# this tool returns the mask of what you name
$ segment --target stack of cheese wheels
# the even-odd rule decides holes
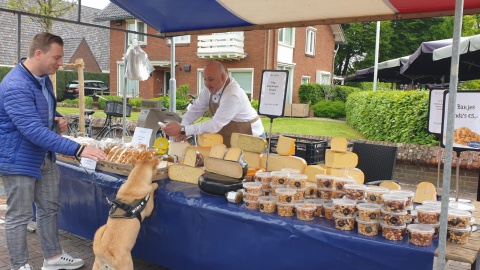
[[[268,167],[267,164],[267,156],[265,153],[261,158],[261,167],[268,171],[278,171],[285,168],[289,168],[298,170],[298,172],[303,174],[307,165],[306,161],[302,158],[294,156],[293,155],[295,152],[295,139],[279,135],[277,144],[276,149],[277,154],[269,153],[268,156]]]
[[[261,158],[267,146],[267,141],[263,138],[255,136],[245,134],[237,133],[232,133],[230,144],[231,144],[231,147],[235,147],[239,148],[243,150],[243,157],[248,165],[248,169],[246,177],[246,181],[253,181],[255,173],[261,169]]]
[[[223,139],[222,135],[213,133],[206,133],[197,136],[197,142],[198,146],[188,146],[187,149],[193,149],[201,153],[203,157],[209,157],[211,150],[212,147],[217,144],[223,144]]]
[[[184,159],[183,164],[176,164],[170,165],[168,171],[168,175],[171,180],[176,181],[189,183],[193,184],[197,184],[200,176],[205,173],[202,167],[204,163],[204,158],[202,154],[198,151],[194,149],[187,149],[185,155]]]

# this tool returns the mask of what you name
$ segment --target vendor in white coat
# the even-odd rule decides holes
[[[175,136],[175,141],[186,140],[186,136],[207,133],[217,133],[223,135],[225,146],[230,147],[230,137],[233,132],[265,137],[265,135],[262,123],[257,113],[251,104],[245,92],[233,78],[228,76],[226,68],[219,61],[212,61],[207,64],[204,69],[204,83],[208,91],[203,90],[190,108],[184,115],[181,123],[171,122],[166,124],[163,130],[168,136]],[[202,123],[192,124],[205,113],[208,108],[212,116],[211,120]]]

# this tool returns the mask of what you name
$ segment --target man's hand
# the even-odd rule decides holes
[[[103,151],[99,149],[94,147],[86,146],[80,156],[83,157],[89,158],[96,161],[100,160],[104,160],[107,156]]]
[[[162,129],[166,135],[170,136],[174,136],[175,137],[180,135],[181,130],[181,126],[179,123],[175,122],[170,122],[165,124],[165,128],[164,126]]]
[[[64,118],[60,117],[55,117],[54,120],[58,122],[58,127],[59,127],[61,132],[65,132],[67,129],[68,123]]]

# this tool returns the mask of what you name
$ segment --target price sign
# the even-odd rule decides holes
[[[434,134],[441,134],[442,127],[443,107],[443,102],[445,89],[432,89],[429,94],[429,99],[428,122],[428,132]]]
[[[264,70],[262,74],[261,90],[259,100],[259,105],[258,114],[266,116],[272,118],[279,117],[283,116],[284,112],[286,95],[288,82],[288,71],[284,70]]]

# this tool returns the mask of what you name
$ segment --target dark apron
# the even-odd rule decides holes
[[[229,149],[231,146],[230,142],[231,134],[235,132],[245,134],[252,135],[252,131],[251,124],[258,120],[259,118],[258,116],[251,121],[245,122],[237,122],[232,120],[217,133],[223,136],[224,143]],[[214,116],[216,112],[220,105],[221,99],[223,92],[222,92],[217,103],[216,104],[212,102],[212,95],[210,96],[209,105],[209,110],[212,117]],[[230,79],[228,78],[223,90],[224,92],[226,87],[229,83]]]

